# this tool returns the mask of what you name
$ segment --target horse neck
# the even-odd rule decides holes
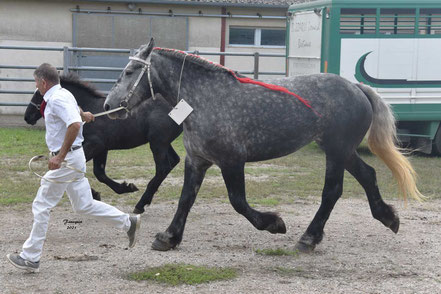
[[[177,104],[178,96],[178,92],[180,92],[179,100],[183,98],[188,99],[195,99],[200,96],[206,96],[204,85],[208,87],[209,86],[216,82],[218,77],[223,76],[228,77],[225,73],[207,70],[201,70],[200,65],[195,64],[188,60],[184,62],[184,56],[176,57],[160,56],[161,61],[159,63],[161,69],[168,69],[158,71],[159,80],[154,84],[159,84],[158,91],[169,103]],[[204,88],[199,90],[198,87]]]
[[[168,103],[175,106],[178,93],[179,81],[180,73],[182,64],[182,60],[178,58],[171,58],[157,54],[155,59],[152,58],[152,63],[154,62],[157,64],[153,64],[154,68],[159,68],[153,76],[153,85],[154,91],[161,94]]]
[[[102,106],[104,102],[104,98],[95,95],[80,86],[66,83],[65,84],[61,83],[62,87],[68,90],[75,98],[79,106],[84,109],[93,109],[98,108],[96,107],[100,105]]]

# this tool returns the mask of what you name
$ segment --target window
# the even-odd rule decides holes
[[[355,9],[344,8],[341,9],[340,28],[340,34],[375,34],[376,20],[376,9]]]
[[[419,33],[422,34],[441,34],[441,9],[421,9],[420,11],[419,26]]]
[[[263,28],[246,28],[230,27],[229,34],[229,45],[255,46],[262,46],[281,47],[285,47],[285,36],[286,32],[285,29]]]
[[[255,43],[255,29],[237,28],[230,28],[230,42],[228,42],[232,45],[254,45]]]
[[[397,34],[414,34],[415,30],[415,9],[380,9],[380,26],[379,30],[381,34],[390,34],[388,35]]]

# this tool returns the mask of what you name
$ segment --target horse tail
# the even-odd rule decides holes
[[[417,188],[416,183],[417,175],[410,162],[400,151],[394,142],[397,142],[397,136],[394,116],[391,109],[384,101],[371,87],[361,84],[356,84],[368,98],[372,106],[373,112],[373,117],[368,136],[368,143],[369,149],[385,163],[391,171],[398,184],[401,196],[406,203],[408,195],[421,202],[424,197]]]

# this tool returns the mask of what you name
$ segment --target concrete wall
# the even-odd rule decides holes
[[[119,10],[128,11],[128,5],[123,3],[103,2],[48,0],[29,0],[25,1],[9,0],[1,0],[0,7],[0,45],[37,46],[52,46],[56,47],[71,46],[75,43],[73,16],[71,9],[75,9],[78,4],[81,9],[95,9],[106,10],[109,6],[113,10]],[[221,44],[221,19],[208,17],[189,17],[184,20],[188,30],[188,50],[210,51],[219,52]],[[10,50],[0,49],[0,64],[13,65],[32,65],[37,66],[45,61],[57,66],[62,66],[63,60],[62,52]],[[285,20],[233,19],[226,19],[226,51],[233,52],[258,52],[285,53],[285,49],[248,46],[228,46],[228,38],[229,26],[285,28]],[[142,11],[167,13],[171,9],[176,13],[186,13],[197,14],[200,10],[205,14],[221,14],[221,8],[210,6],[179,5],[171,7],[167,5],[136,4],[135,10],[141,7]],[[253,71],[253,57],[233,57],[227,56],[225,60],[226,66],[238,71]],[[285,58],[260,58],[260,71],[285,71]],[[231,14],[252,15],[258,13],[265,15],[285,15],[285,10],[226,8]],[[0,89],[7,90],[35,90],[34,82],[0,82]],[[32,78],[32,70],[14,70],[0,69],[0,77],[19,77]],[[0,102],[29,102],[32,95],[0,94]],[[6,107],[0,106],[0,114],[23,114],[25,107]],[[101,22],[89,27],[92,32],[87,38],[103,38]],[[176,23],[170,22],[171,18],[161,18],[159,28],[169,25],[183,25],[182,18],[176,18]],[[137,35],[130,39],[133,43],[147,42],[149,38],[147,34],[141,36]],[[108,44],[121,48],[130,48],[124,46],[125,40]],[[203,56],[213,61],[219,62],[219,56]],[[128,21],[138,23],[138,21],[119,18],[124,22]],[[130,37],[131,31],[119,32]],[[179,36],[169,36],[175,41]],[[273,75],[259,78],[274,78]],[[86,42],[79,45],[89,47]],[[114,30],[118,31],[118,24]]]

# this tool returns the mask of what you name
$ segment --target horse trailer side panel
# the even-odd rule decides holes
[[[308,74],[319,73],[321,64],[322,32],[322,15],[314,12],[315,11],[308,11],[304,12],[296,12],[290,16],[289,27],[290,34],[288,50],[288,76],[294,76]]]

